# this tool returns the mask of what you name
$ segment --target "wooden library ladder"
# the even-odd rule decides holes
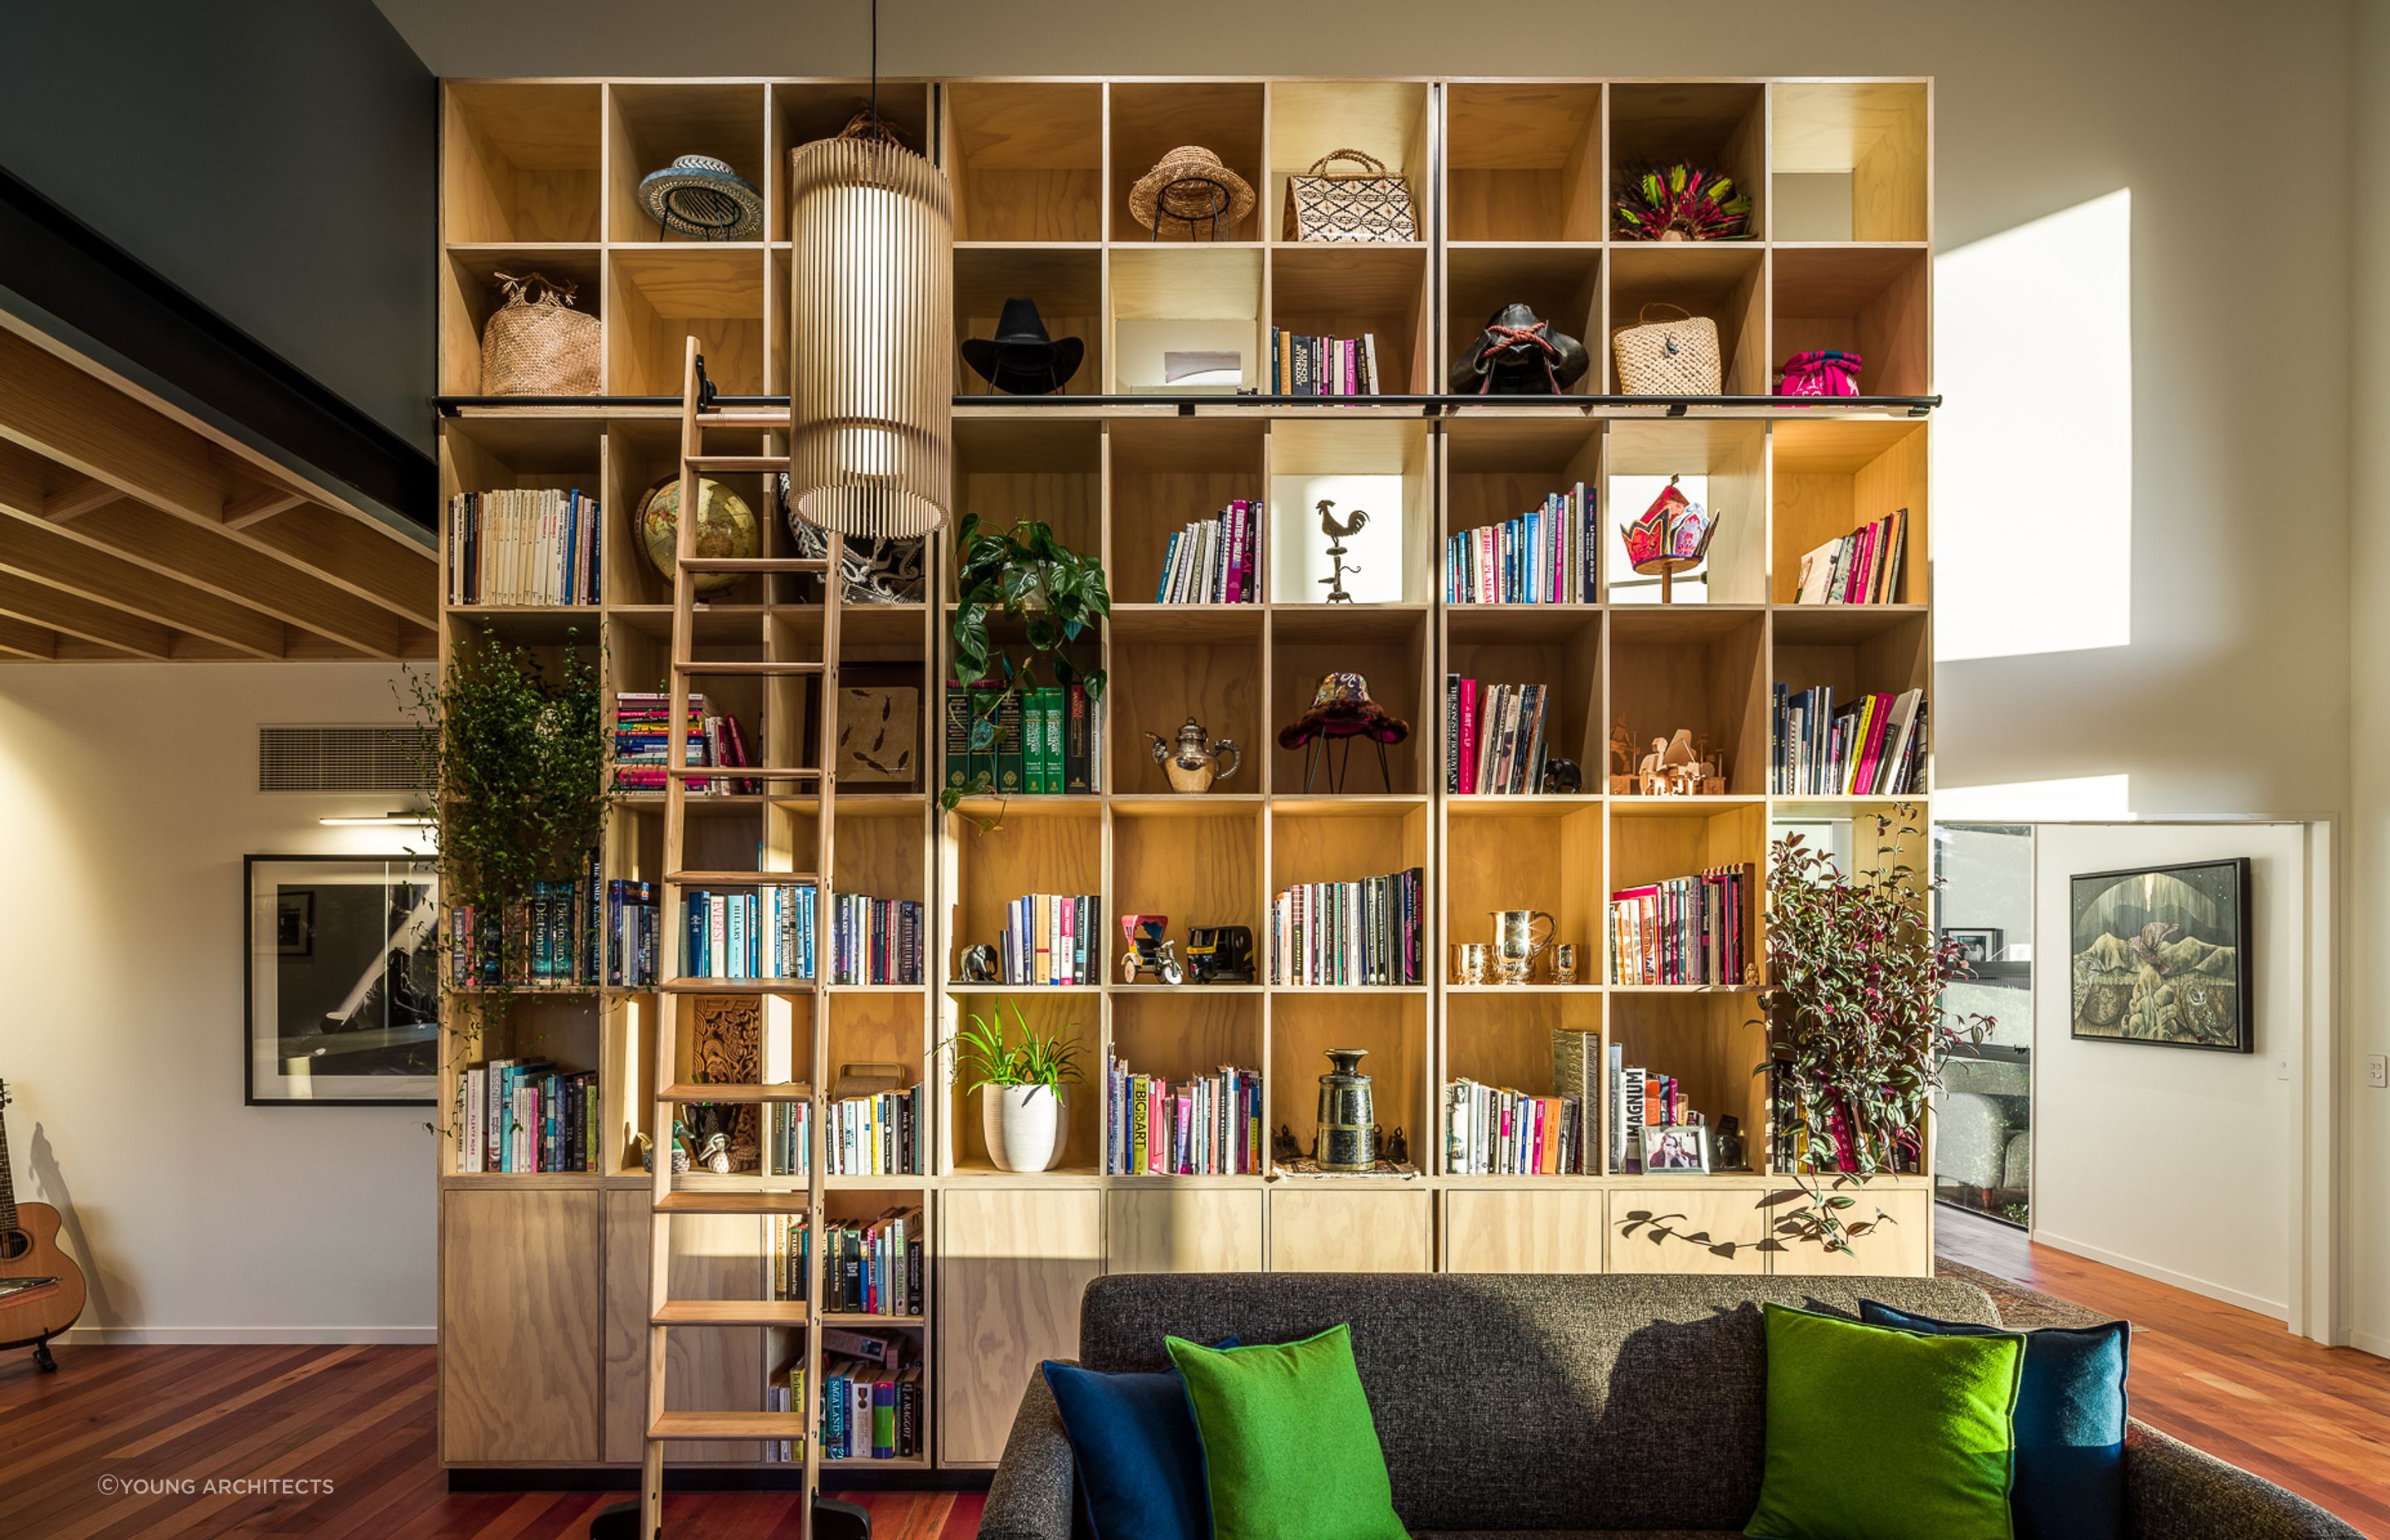
[[[827,1056],[829,956],[819,943],[822,918],[830,912],[835,833],[833,757],[842,597],[841,535],[828,533],[824,558],[715,558],[698,554],[699,482],[705,472],[785,472],[788,414],[716,410],[694,336],[686,344],[670,671],[663,877],[665,916],[679,917],[687,886],[725,885],[746,876],[750,886],[812,884],[816,890],[814,963],[809,980],[757,980],[761,993],[810,997],[811,1084],[700,1084],[677,1083],[678,995],[725,993],[717,982],[665,969],[651,1046],[655,1089],[647,1427],[638,1533],[648,1540],[662,1536],[663,1449],[674,1442],[724,1439],[791,1440],[802,1445],[808,1535],[821,1476],[816,1420],[821,1373],[819,1260],[825,1171],[824,1107],[816,1090]],[[687,796],[692,782],[717,777],[721,767],[688,766],[686,723],[692,677],[726,673],[818,678],[816,766],[739,766],[735,778],[765,783],[811,783],[816,800],[816,847],[813,872],[744,874],[691,869],[685,860]],[[730,1191],[674,1190],[671,1128],[675,1108],[695,1101],[810,1102],[803,1188]],[[675,1213],[803,1214],[808,1238],[803,1298],[794,1302],[676,1300],[670,1295],[671,1225]],[[790,1411],[667,1411],[668,1328],[777,1327],[803,1331],[804,1382]],[[724,572],[823,574],[819,660],[723,664],[698,659],[695,582],[702,575]],[[777,433],[777,455],[708,455],[703,447],[708,428]],[[771,760],[774,742],[794,743],[792,735],[758,733],[760,759]],[[669,926],[668,953],[684,945],[686,920]]]

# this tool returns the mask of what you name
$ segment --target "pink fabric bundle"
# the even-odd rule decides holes
[[[1858,395],[1858,376],[1863,361],[1858,353],[1831,350],[1799,353],[1787,360],[1780,372],[1778,395],[1800,397],[1851,397]]]

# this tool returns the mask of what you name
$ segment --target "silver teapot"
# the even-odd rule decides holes
[[[1162,736],[1147,731],[1155,763],[1163,766],[1175,791],[1182,793],[1203,793],[1217,780],[1231,776],[1241,763],[1241,750],[1230,739],[1209,740],[1207,731],[1190,715],[1177,733],[1175,746]]]

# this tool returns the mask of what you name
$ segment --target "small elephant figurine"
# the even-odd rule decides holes
[[[993,946],[982,943],[967,947],[961,955],[960,970],[962,982],[979,983],[997,982],[998,970],[997,954]]]
[[[1541,789],[1544,794],[1577,794],[1582,789],[1582,773],[1576,763],[1566,758],[1548,758],[1545,764]]]

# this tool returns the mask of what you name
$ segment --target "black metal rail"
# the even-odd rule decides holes
[[[1470,407],[1520,408],[1589,416],[1603,409],[1659,409],[1664,417],[1686,417],[1693,408],[1815,412],[1827,416],[1854,412],[1896,412],[1921,417],[1943,404],[1942,395],[1887,395],[1824,398],[1756,395],[1565,395],[1387,394],[1353,396],[1238,393],[1023,395],[955,395],[954,406],[966,410],[981,407],[1054,409],[1170,407],[1184,415],[1218,407],[1407,408],[1428,417],[1458,415]],[[465,409],[505,406],[556,409],[622,407],[680,408],[683,399],[676,395],[525,396],[443,395],[434,398],[441,415],[451,417]],[[713,406],[725,409],[787,407],[788,395],[723,395],[713,396]]]

